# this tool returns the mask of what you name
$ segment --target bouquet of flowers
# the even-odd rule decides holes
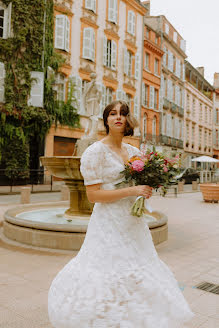
[[[179,172],[179,157],[177,156],[171,159],[165,157],[162,153],[156,152],[155,147],[152,152],[150,151],[142,152],[141,156],[135,156],[129,159],[128,163],[125,165],[125,169],[121,172],[124,176],[126,182],[134,182],[135,185],[147,185],[157,190],[160,188],[163,196],[166,194],[168,185],[170,185],[174,178]],[[145,204],[145,199],[142,195],[136,199],[136,200],[131,209],[131,215],[140,217],[146,211]]]

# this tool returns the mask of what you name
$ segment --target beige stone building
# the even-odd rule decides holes
[[[186,80],[185,85],[185,107],[184,126],[185,130],[184,143],[184,165],[187,167],[191,167],[197,164],[191,161],[191,160],[196,157],[203,155],[213,156],[213,137],[214,103],[213,101],[214,97],[214,88],[204,77],[204,67],[195,68],[187,61],[185,61],[185,76]],[[209,169],[204,162],[202,165],[203,169]]]
[[[219,73],[215,73],[214,75],[214,79],[215,97],[214,115],[213,124],[213,156],[218,159],[219,159]],[[218,166],[219,168],[219,165]]]
[[[114,99],[121,99],[128,102],[135,117],[140,120],[142,70],[141,72],[143,37],[143,18],[147,11],[139,0],[72,0],[66,1],[60,0],[55,0],[54,15],[55,20],[54,39],[54,48],[66,58],[66,62],[61,68],[59,73],[56,77],[56,81],[54,88],[57,94],[57,99],[66,101],[70,81],[72,81],[76,87],[75,94],[76,100],[75,105],[80,115],[80,128],[71,128],[63,126],[52,127],[47,135],[45,153],[46,156],[57,155],[70,155],[73,153],[76,140],[83,135],[88,123],[88,114],[83,103],[83,91],[88,81],[89,83],[91,72],[96,73],[96,78],[99,88],[102,93],[102,99],[99,110],[99,131],[98,138],[103,137],[105,132],[101,118],[104,107]],[[138,146],[140,141],[139,131],[133,138],[127,138],[126,141]]]

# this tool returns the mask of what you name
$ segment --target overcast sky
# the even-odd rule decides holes
[[[213,85],[213,76],[215,72],[219,72],[219,0],[151,0],[151,15],[165,15],[170,22],[187,42],[186,53],[188,57],[187,60],[195,67],[204,66],[205,70],[205,78]]]

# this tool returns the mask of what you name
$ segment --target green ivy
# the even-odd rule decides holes
[[[32,138],[42,141],[53,123],[71,126],[79,126],[79,116],[76,110],[72,105],[73,86],[70,87],[70,92],[67,102],[57,102],[54,97],[52,86],[55,77],[48,78],[48,67],[51,67],[56,73],[64,61],[63,57],[54,51],[54,42],[53,38],[54,24],[54,15],[53,0],[36,0],[32,1],[20,0],[1,0],[7,6],[12,2],[12,11],[11,24],[13,37],[6,39],[0,39],[0,61],[4,63],[6,72],[5,83],[5,103],[0,106],[0,158],[4,164],[7,176],[11,178],[12,167],[19,176],[20,169],[27,170],[29,167],[29,149],[28,144]],[[44,108],[28,106],[28,99],[31,89],[31,71],[39,71],[44,72],[45,79],[44,90]],[[7,152],[8,146],[10,144],[10,153]]]

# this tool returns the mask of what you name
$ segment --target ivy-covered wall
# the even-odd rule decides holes
[[[56,73],[64,61],[60,54],[57,54],[54,49],[53,33],[54,29],[54,17],[53,0],[36,0],[32,1],[20,0],[1,0],[6,6],[12,3],[12,12],[11,19],[12,37],[5,39],[0,39],[0,61],[4,63],[6,72],[5,81],[5,102],[0,105],[0,156],[1,166],[6,168],[6,176],[13,178],[19,177],[24,178],[28,176],[28,170],[30,166],[30,149],[36,147],[42,147],[44,140],[46,134],[53,123],[58,123],[70,126],[79,126],[79,117],[76,110],[71,104],[71,100],[73,91],[71,86],[69,97],[66,103],[56,101],[53,93],[52,84],[54,81],[54,75],[47,77],[48,67],[51,67]],[[44,72],[44,108],[28,106],[28,99],[31,89],[31,71],[39,71]],[[37,158],[35,162],[40,162]]]

